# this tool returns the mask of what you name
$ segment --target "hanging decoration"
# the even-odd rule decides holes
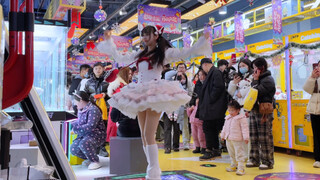
[[[224,4],[228,3],[228,0],[215,0],[215,1],[216,4],[221,3],[219,4],[224,3],[226,3]]]
[[[95,47],[94,41],[90,40],[91,41],[87,41],[87,49],[94,49]]]
[[[76,46],[80,44],[80,39],[77,37],[73,37],[71,40],[72,45],[75,45]]]
[[[78,10],[72,9],[71,12],[71,27],[68,32],[68,38],[72,38],[74,36],[75,28],[78,27],[76,28],[81,28],[81,14]]]
[[[280,49],[272,54],[268,55],[264,55],[262,56],[258,54],[252,53],[249,51],[245,53],[244,52],[244,57],[245,56],[256,58],[260,58],[258,57],[265,58],[272,58],[277,56],[283,53],[287,50],[291,48],[296,48],[306,50],[312,50],[320,48],[320,43],[315,44],[311,45],[300,44],[291,42],[286,46]]]
[[[250,8],[252,5],[253,7],[254,1],[255,0],[248,0]]]
[[[116,34],[120,34],[122,30],[119,24],[118,23],[114,23],[114,25],[113,23],[111,28],[114,32],[115,31]]]
[[[99,22],[105,21],[107,17],[107,13],[102,9],[102,0],[99,0],[100,6],[99,4],[99,8],[94,14],[94,18]]]

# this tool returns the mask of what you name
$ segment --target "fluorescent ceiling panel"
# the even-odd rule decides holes
[[[217,4],[213,1],[209,1],[211,2],[208,2],[183,15],[182,16],[181,18],[185,20],[192,20],[199,17],[204,15],[217,9],[223,5],[225,5],[225,3],[223,2],[219,4]],[[229,0],[227,4],[234,1],[235,0]]]

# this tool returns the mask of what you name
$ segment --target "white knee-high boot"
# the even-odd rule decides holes
[[[159,165],[158,154],[158,148],[157,144],[152,144],[154,145],[147,145],[146,148],[146,152],[148,164],[147,171],[146,179],[151,180],[161,180],[161,170]]]
[[[149,167],[149,162],[150,164],[149,159],[149,158],[147,154],[147,151],[146,146],[143,146],[143,148],[146,158],[148,165],[147,166],[147,170]]]

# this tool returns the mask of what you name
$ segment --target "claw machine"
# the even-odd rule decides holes
[[[313,152],[313,136],[310,118],[310,115],[306,113],[306,109],[311,95],[307,93],[303,90],[303,86],[306,81],[310,76],[313,69],[312,64],[317,63],[320,59],[320,47],[308,50],[305,50],[299,47],[297,48],[291,48],[289,53],[291,62],[292,61],[291,69],[292,99],[291,113],[292,119],[292,135],[293,149],[303,151]],[[316,29],[307,31],[288,36],[289,43],[297,43],[303,45],[313,45],[320,42],[320,29]]]

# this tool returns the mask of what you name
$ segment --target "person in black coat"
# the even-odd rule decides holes
[[[264,114],[264,115],[259,112],[259,103],[274,103],[274,97],[276,89],[275,86],[275,82],[272,76],[271,77],[271,72],[267,69],[268,67],[267,61],[263,58],[257,58],[252,62],[254,70],[253,77],[253,81],[251,84],[252,87],[258,90],[258,96],[257,101],[250,113],[249,119],[250,121],[249,125],[250,129],[251,152],[250,150],[249,160],[246,165],[248,167],[257,167],[261,170],[273,169],[274,161],[274,149],[272,129],[272,123],[274,118],[272,114]]]
[[[112,108],[111,115],[111,120],[116,123],[117,121],[119,124],[117,132],[117,136],[122,137],[141,137],[138,121],[137,119],[132,119],[128,117],[121,113],[118,109],[114,108]]]
[[[80,66],[80,74],[75,76],[72,80],[71,82],[71,86],[70,86],[68,94],[72,97],[72,101],[73,99],[73,93],[75,93],[77,88],[79,85],[82,79],[84,79],[90,68],[91,68],[90,65],[86,64],[84,64]],[[78,111],[76,104],[75,106],[75,104],[74,102],[73,105],[73,109],[75,113],[76,116]]]
[[[227,93],[225,87],[225,83],[221,71],[213,66],[211,59],[205,58],[201,60],[201,66],[203,70],[208,74],[203,84],[201,92],[199,98],[199,106],[197,112],[196,117],[203,120],[203,128],[205,135],[206,139],[207,149],[204,155],[200,157],[200,160],[209,160],[214,159],[221,156],[221,153],[219,149],[219,133],[222,129],[224,122],[225,115],[227,108]]]

